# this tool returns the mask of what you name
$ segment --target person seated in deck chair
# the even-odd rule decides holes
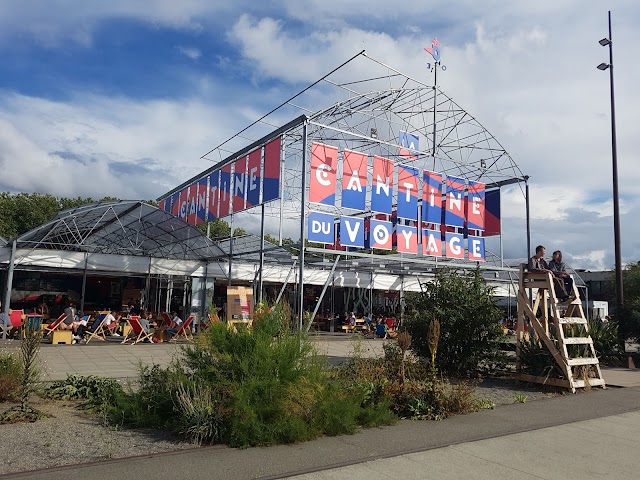
[[[565,291],[569,294],[569,300],[574,301],[575,297],[573,285],[573,280],[566,270],[566,266],[562,259],[562,252],[558,250],[553,252],[553,256],[551,261],[548,264],[549,269],[553,272],[554,277],[558,278],[563,282]]]
[[[183,320],[178,317],[177,312],[172,312],[172,318],[170,326],[167,328],[165,330],[170,337],[171,338],[176,335],[180,326],[183,322]]]
[[[546,252],[546,248],[539,244],[536,248],[536,254],[532,257],[529,260],[528,268],[529,272],[553,273],[544,259],[544,255]],[[569,296],[566,292],[562,281],[554,275],[552,275],[554,282],[554,288],[556,295],[562,303],[569,300]]]
[[[145,333],[149,333],[151,325],[151,323],[153,320],[153,316],[151,312],[145,312],[144,314],[139,320],[140,325],[145,332]]]
[[[73,303],[69,303],[66,309],[65,307],[63,312],[66,316],[61,324],[59,328],[62,330],[74,330],[74,323],[76,315],[76,310]]]

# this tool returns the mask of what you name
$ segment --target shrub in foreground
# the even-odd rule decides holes
[[[226,442],[233,446],[267,445],[308,440],[324,434],[333,435],[354,432],[358,427],[387,424],[396,420],[387,403],[370,401],[365,390],[356,386],[344,389],[341,383],[329,376],[326,359],[318,355],[305,335],[288,333],[285,329],[285,316],[278,310],[257,313],[253,328],[238,327],[237,331],[229,329],[224,323],[212,324],[195,345],[184,349],[181,358],[167,369],[156,367],[142,371],[140,387],[136,392],[124,392],[109,410],[111,421],[137,426],[151,426],[168,428],[185,435],[197,443]]]
[[[17,393],[20,382],[22,371],[21,363],[17,357],[9,353],[0,353],[0,401],[6,401],[14,398]]]

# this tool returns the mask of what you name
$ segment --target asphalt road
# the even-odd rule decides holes
[[[381,459],[401,461],[404,455],[430,451],[431,455],[447,462],[446,451],[435,449],[502,437],[521,433],[522,455],[527,456],[527,441],[539,442],[540,429],[628,413],[640,419],[640,388],[610,388],[521,404],[503,406],[494,410],[454,417],[441,422],[429,421],[403,421],[391,427],[364,430],[353,436],[327,437],[301,444],[239,450],[218,446],[156,455],[105,461],[97,463],[62,467],[0,476],[3,480],[8,478],[92,480],[131,478],[139,480],[183,479],[217,479],[284,478],[295,475],[307,474],[307,478],[344,478],[339,476],[322,477],[320,472],[351,465],[361,465],[357,478],[370,478],[369,462]],[[563,464],[569,458],[561,443],[548,452],[550,457],[538,460],[548,465]],[[608,433],[575,429],[580,439],[593,438],[591,445],[606,445]],[[621,458],[637,458],[637,439],[614,447]],[[467,478],[482,478],[471,461],[466,472]],[[584,455],[606,455],[606,449],[593,449]],[[609,478],[629,478],[620,463],[620,475]],[[464,465],[458,465],[461,475],[465,474]],[[556,478],[567,478],[559,474]],[[534,462],[534,456],[527,461]]]

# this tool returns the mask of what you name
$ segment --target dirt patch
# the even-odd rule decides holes
[[[174,436],[154,430],[134,429],[116,429],[103,426],[97,416],[79,409],[76,402],[44,400],[36,398],[33,403],[36,408],[50,416],[34,423],[21,423],[0,425],[0,438],[6,439],[5,445],[12,445],[16,448],[0,448],[0,474],[109,459],[172,451],[178,449],[193,448],[192,444],[184,442]],[[0,404],[0,412],[13,405],[6,402]]]

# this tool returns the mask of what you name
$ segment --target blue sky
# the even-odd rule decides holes
[[[608,57],[596,41],[606,35],[606,9],[613,8],[624,255],[625,261],[640,260],[640,228],[634,214],[640,206],[640,167],[635,156],[640,144],[636,131],[640,69],[637,65],[639,6],[632,0],[593,3],[576,0],[527,2],[458,0],[453,2],[408,0],[401,5],[374,0],[277,1],[261,2],[244,1],[168,0],[89,2],[81,0],[4,0],[0,24],[0,190],[44,192],[68,196],[153,198],[211,165],[199,156],[362,48],[370,54],[410,74],[426,78],[424,48],[437,35],[449,69],[440,86],[492,132],[531,179],[534,243],[558,244],[577,267],[603,268],[612,266],[608,77],[594,68]],[[522,232],[519,220],[506,242],[507,257],[521,251]],[[521,220],[522,200],[515,196],[505,214]]]

